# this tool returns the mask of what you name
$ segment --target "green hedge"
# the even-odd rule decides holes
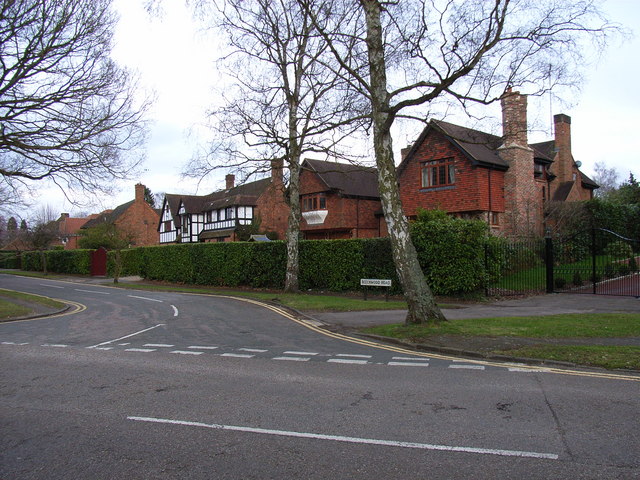
[[[50,250],[44,252],[47,264],[47,271],[56,273],[79,274],[85,275],[90,274],[90,258],[91,250]],[[31,251],[22,253],[22,269],[29,271],[43,271],[42,260],[42,252],[36,251]]]
[[[0,268],[7,269],[21,269],[21,252],[17,251],[0,251]]]
[[[139,275],[147,279],[176,283],[233,287],[244,286],[279,289],[284,287],[286,267],[286,244],[281,241],[267,242],[248,242],[181,244],[135,248],[121,251],[122,265],[121,276]],[[421,265],[434,294],[447,295],[478,290],[484,286],[488,275],[485,269],[484,260],[487,232],[485,223],[454,219],[440,213],[421,213],[412,225],[412,234]],[[392,293],[400,293],[400,288],[392,257],[389,238],[341,240],[312,240],[300,242],[300,268],[299,285],[302,290],[360,291],[360,278],[376,278],[393,279]],[[46,252],[49,272],[89,274],[89,250]],[[23,269],[42,270],[39,252],[28,252],[24,257]],[[113,274],[115,262],[115,251],[108,253],[108,273]]]

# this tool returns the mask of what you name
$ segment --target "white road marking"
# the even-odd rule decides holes
[[[282,353],[286,355],[294,355],[313,356],[318,355],[317,353],[311,352],[291,351],[286,351]]]
[[[174,315],[172,316],[177,317],[179,314],[178,309],[174,305],[170,305],[172,308],[174,312]]]
[[[68,345],[64,344],[43,344],[40,346],[47,347],[64,348],[68,347]]]
[[[49,287],[52,288],[63,289],[66,287],[54,285],[48,284],[38,284],[41,286]]]
[[[292,361],[309,361],[310,359],[310,357],[274,357],[273,360]]]
[[[98,350],[102,350],[106,351],[111,350],[115,347],[97,347],[94,349]]]
[[[551,371],[549,369],[541,368],[527,368],[511,367],[507,370],[511,372],[530,373],[543,373]]]
[[[427,362],[431,359],[427,358],[411,357],[392,357],[392,360],[414,361],[423,361]]]
[[[146,300],[161,303],[163,303],[163,301],[161,300],[145,297],[132,295],[128,295],[128,297],[133,298]]]
[[[269,429],[217,424],[207,424],[199,422],[165,419],[148,417],[128,416],[127,419],[133,421],[196,427],[277,436],[331,441],[360,444],[428,450],[455,452],[513,457],[518,457],[555,460],[559,458],[558,454],[524,451],[445,445],[389,440],[343,436]]]
[[[170,353],[186,355],[200,355],[204,353],[205,352],[193,351],[175,350],[173,351],[170,352]]]
[[[122,346],[126,346],[131,344],[128,342],[124,342],[126,343],[120,343],[117,345]],[[90,346],[89,348],[91,348]]]
[[[220,348],[217,346],[189,346],[186,348],[190,349],[205,350],[212,350]]]
[[[429,363],[408,362],[397,362],[391,361],[393,362],[388,362],[388,365],[393,366],[413,366],[428,367]]]
[[[147,344],[144,344],[143,347],[149,347],[166,348],[171,348],[175,346],[176,345],[164,344],[156,344],[151,343]]]
[[[456,369],[462,369],[481,370],[485,370],[485,366],[479,365],[459,364],[452,364],[447,368]]]
[[[125,351],[130,352],[137,352],[148,353],[156,351],[156,349],[135,348],[128,348],[130,349],[125,349]]]
[[[88,347],[86,348],[94,348],[98,347],[112,343],[143,333],[165,325],[166,324],[159,324],[152,327],[147,328],[119,338],[104,342]],[[121,345],[128,345],[128,343],[124,344],[118,344]]]
[[[74,289],[75,291],[89,293],[95,294],[110,295],[110,293],[106,292],[97,291],[91,290],[78,289]]]
[[[269,350],[260,349],[242,348],[237,349],[240,351],[256,353],[264,353],[268,351]]]
[[[28,342],[17,343],[15,342],[7,342],[5,341],[0,343],[3,345],[10,345],[19,346],[28,345]]]
[[[221,354],[221,356],[226,357],[245,358],[253,358],[254,356],[255,355],[243,354],[225,353],[223,354]]]
[[[335,356],[339,357],[358,358],[364,358],[369,359],[373,357],[371,355],[367,355],[349,354],[338,354]]]
[[[369,362],[366,360],[344,359],[330,359],[326,361],[331,363],[352,364],[366,364]]]

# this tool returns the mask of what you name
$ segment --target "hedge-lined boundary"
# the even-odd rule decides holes
[[[146,279],[176,283],[202,285],[283,289],[285,280],[286,262],[286,244],[281,241],[267,242],[247,242],[179,244],[128,249],[121,252],[122,263],[121,276],[139,275]],[[484,259],[486,238],[486,226],[483,222],[454,219],[445,215],[424,215],[412,225],[412,235],[425,276],[434,293],[440,295],[448,295],[479,290],[486,284],[487,276]],[[392,293],[401,292],[393,261],[389,238],[341,240],[309,240],[300,242],[300,267],[299,284],[301,290],[352,291],[360,290],[360,278],[380,278],[393,280]],[[90,251],[86,250],[46,251],[48,271],[60,273],[88,274],[90,269]],[[24,253],[22,268],[26,270],[42,270],[40,252]],[[115,263],[115,252],[108,253],[108,273],[113,274]]]

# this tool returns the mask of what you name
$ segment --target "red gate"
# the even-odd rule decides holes
[[[104,247],[100,247],[100,248],[92,252],[91,253],[91,267],[90,265],[91,276],[106,276],[107,270],[107,251]]]

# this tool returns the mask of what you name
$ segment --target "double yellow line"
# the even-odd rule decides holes
[[[327,330],[312,323],[298,318],[282,308],[255,300],[238,297],[219,295],[208,295],[216,297],[227,298],[257,305],[270,310],[294,322],[322,335],[348,342],[388,351],[427,358],[434,358],[451,361],[461,359],[458,357],[417,351],[397,346],[387,345],[373,341],[349,336]],[[640,376],[603,372],[595,372],[537,366],[469,359],[464,358],[465,362],[473,364],[503,368],[512,368],[564,375],[640,382]]]

